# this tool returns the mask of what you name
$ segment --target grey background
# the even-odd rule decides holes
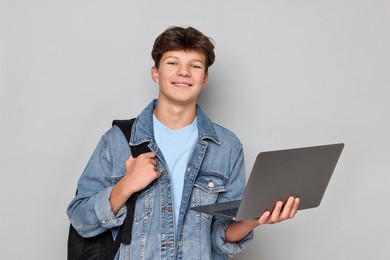
[[[0,137],[1,259],[65,259],[68,223],[65,210],[75,191],[76,182],[101,135],[109,128],[112,119],[135,117],[157,93],[157,87],[151,80],[149,71],[152,65],[150,51],[155,37],[170,25],[194,26],[213,38],[216,43],[216,64],[210,68],[210,82],[201,96],[200,103],[213,120],[233,130],[240,138],[245,148],[246,166],[249,172],[258,151],[337,142],[345,142],[346,146],[320,208],[300,212],[293,221],[257,228],[255,239],[249,248],[234,259],[284,259],[356,259],[389,259],[390,229],[389,185],[390,125],[389,121],[390,101],[389,79],[390,59],[390,5],[388,0],[248,1],[115,1],[54,1],[0,0]]]

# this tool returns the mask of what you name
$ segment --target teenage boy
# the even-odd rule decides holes
[[[148,141],[151,152],[142,154],[135,159],[131,155],[129,145],[120,129],[116,125],[103,135],[78,182],[78,194],[71,202],[67,212],[72,224],[83,237],[93,237],[112,227],[114,236],[116,228],[122,224],[126,215],[125,202],[138,191],[132,234],[132,241],[130,245],[122,244],[115,259],[227,259],[228,255],[242,251],[252,239],[254,227],[264,224],[273,224],[295,216],[300,199],[291,197],[285,204],[278,202],[272,212],[266,212],[257,219],[233,222],[223,218],[214,217],[189,210],[190,207],[240,199],[245,185],[244,158],[242,144],[232,132],[212,122],[197,104],[197,97],[208,81],[208,68],[215,62],[214,47],[210,39],[194,28],[170,27],[159,36],[153,45],[152,56],[155,64],[151,71],[152,80],[159,85],[159,96],[143,110],[134,123],[130,140],[130,145],[138,145]]]

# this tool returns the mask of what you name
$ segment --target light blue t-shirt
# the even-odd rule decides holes
[[[185,173],[189,157],[198,138],[197,118],[195,117],[194,121],[189,125],[183,128],[176,130],[172,130],[164,125],[153,115],[153,127],[155,140],[163,154],[166,161],[169,172],[171,176],[171,180],[174,212],[176,227],[179,214],[180,206],[181,204]]]

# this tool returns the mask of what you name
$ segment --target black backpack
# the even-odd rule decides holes
[[[107,230],[99,235],[91,238],[82,238],[72,226],[70,224],[68,240],[68,260],[113,260],[119,248],[121,243],[130,244],[131,242],[131,236],[134,214],[136,198],[136,194],[133,194],[126,203],[127,207],[127,215],[123,224],[119,228],[118,234],[115,240],[113,239],[111,230]],[[129,120],[114,120],[112,125],[116,125],[121,129],[127,140],[129,143],[133,123],[135,119]],[[148,143],[144,143],[138,146],[130,146],[131,151],[134,158],[143,153],[149,152]]]

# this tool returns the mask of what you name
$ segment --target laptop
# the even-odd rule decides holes
[[[290,149],[262,152],[258,154],[247,183],[242,199],[237,201],[233,201],[195,207],[189,209],[199,212],[228,218],[236,221],[259,217],[265,211],[272,211],[277,201],[281,201],[286,202],[290,196],[299,197],[300,201],[298,210],[313,208],[319,206],[342,151],[344,147],[344,143],[332,144]]]

